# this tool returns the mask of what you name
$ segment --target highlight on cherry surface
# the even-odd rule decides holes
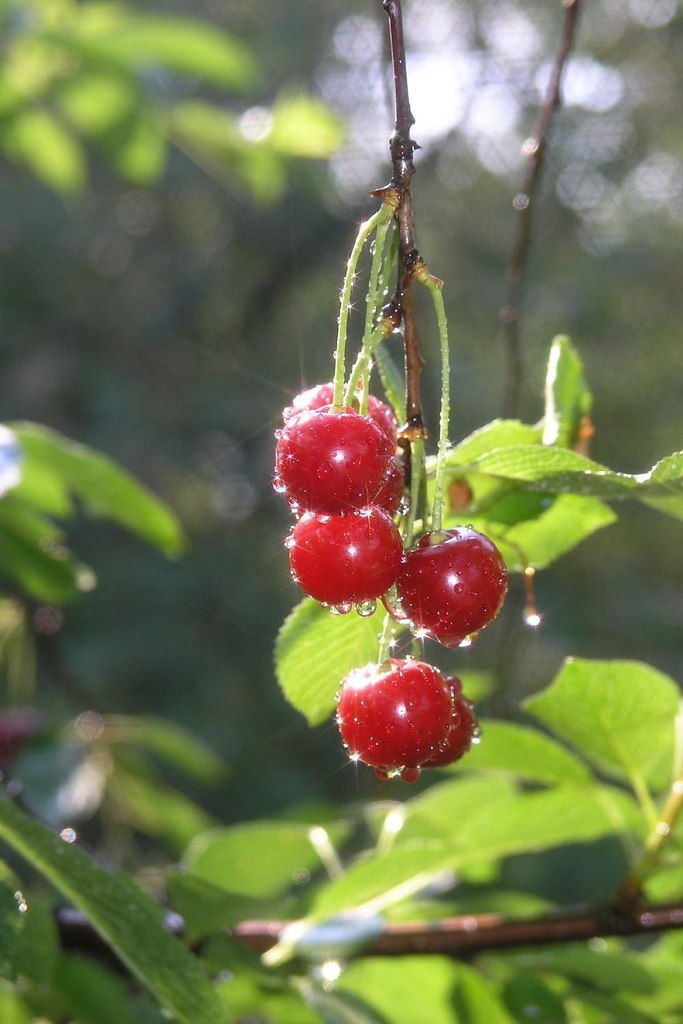
[[[404,555],[396,586],[401,612],[416,635],[435,639],[448,648],[458,646],[467,638],[495,619],[502,605],[507,589],[508,577],[502,556],[491,540],[471,527],[458,527],[435,534],[426,534]]]
[[[475,733],[476,725],[469,706],[462,696],[459,680],[445,678],[438,669],[422,661],[391,658],[381,665],[373,663],[351,671],[342,682],[337,697],[337,722],[343,744],[351,761],[363,763],[375,769],[377,776],[383,780],[398,776],[405,782],[417,781],[422,767],[438,767],[455,761],[467,751]]]

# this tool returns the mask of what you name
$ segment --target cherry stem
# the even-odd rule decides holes
[[[445,486],[449,437],[450,403],[450,352],[447,321],[442,291],[443,282],[427,272],[426,267],[422,266],[416,274],[416,279],[427,287],[435,308],[440,344],[441,372],[441,394],[439,428],[431,527],[432,532],[437,533],[441,531],[442,516],[445,499]]]
[[[681,762],[683,755],[683,702],[681,702],[675,721],[675,732],[673,780],[660,813],[655,813],[655,820],[645,841],[641,855],[633,865],[625,886],[626,891],[632,890],[639,891],[642,884],[657,868],[666,842],[672,832],[678,817],[683,807],[683,766]]]
[[[555,112],[560,107],[562,80],[567,61],[573,45],[581,0],[562,0],[565,13],[561,39],[555,57],[546,94],[531,136],[524,142],[523,151],[528,159],[527,169],[521,189],[513,199],[513,206],[517,213],[512,252],[506,273],[506,291],[504,304],[500,312],[506,361],[505,390],[503,401],[503,416],[510,417],[517,415],[522,389],[523,368],[519,325],[524,278],[530,246],[533,216],[543,168],[547,137]]]
[[[358,384],[362,379],[362,392],[359,411],[364,414],[367,408],[369,374],[374,347],[393,329],[393,324],[387,324],[384,319],[372,330],[381,301],[381,297],[379,293],[381,272],[384,259],[384,252],[387,232],[394,213],[394,206],[384,202],[378,213],[382,215],[378,223],[374,243],[369,278],[365,320],[361,350],[352,369],[345,395],[347,405],[352,403]]]
[[[344,398],[344,390],[346,347],[349,311],[352,291],[359,259],[366,242],[372,233],[387,215],[384,203],[373,215],[360,225],[347,265],[340,298],[340,307],[335,354],[335,362],[333,404],[335,408],[342,407]]]

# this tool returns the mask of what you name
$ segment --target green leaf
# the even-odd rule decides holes
[[[457,763],[452,770],[475,772],[500,772],[530,781],[551,785],[561,785],[565,783],[590,783],[591,775],[585,764],[554,740],[536,730],[511,722],[481,719],[480,724],[482,732],[481,742],[472,747],[465,760]]]
[[[144,749],[190,776],[207,783],[214,783],[225,777],[226,767],[222,759],[201,740],[182,726],[167,719],[150,715],[138,716],[108,715],[103,718],[103,738],[108,742],[116,744],[127,744]]]
[[[238,40],[213,25],[189,18],[122,13],[115,24],[102,25],[104,32],[96,40],[100,52],[136,65],[159,64],[180,73],[192,75],[218,86],[242,90],[256,79],[256,66],[248,49]]]
[[[37,424],[20,423],[13,426],[28,465],[46,466],[51,472],[59,475],[90,514],[111,519],[160,549],[169,556],[182,552],[184,542],[178,521],[168,507],[109,458],[85,446],[72,441],[56,432]]]
[[[278,152],[288,156],[320,159],[329,156],[343,141],[343,131],[340,123],[326,107],[318,101],[306,96],[292,96],[279,98],[272,109],[272,126],[267,142]]]
[[[135,1009],[128,999],[125,982],[94,960],[72,957],[61,957],[52,983],[66,1012],[78,1020],[78,1024],[135,1024],[138,1019]]]
[[[564,946],[559,949],[550,947],[538,953],[532,952],[513,955],[514,963],[525,969],[559,975],[590,984],[605,991],[622,992],[632,992],[646,994],[652,992],[655,986],[651,975],[643,965],[643,958],[627,953],[593,949],[582,946]]]
[[[541,445],[541,431],[539,427],[525,424],[517,420],[494,420],[470,434],[449,451],[447,462],[448,469],[467,467],[476,460],[494,450],[515,446],[524,446]]]
[[[78,75],[67,80],[58,90],[58,100],[66,116],[77,129],[84,134],[96,138],[111,131],[130,115],[132,108],[142,100],[133,77],[128,73],[117,72],[113,70],[96,68],[92,70],[82,70]]]
[[[68,844],[21,812],[11,802],[0,802],[0,837],[27,861],[89,918],[94,927],[131,971],[181,1024],[223,1024],[226,1015],[197,960],[180,942],[163,929],[160,910],[129,878],[104,871],[79,848]]]
[[[98,145],[117,172],[126,179],[136,184],[144,185],[154,181],[161,175],[167,160],[167,139],[161,117],[139,104],[124,118],[98,139]]]
[[[671,679],[647,665],[628,661],[596,661],[569,658],[549,688],[525,701],[525,710],[580,752],[601,770],[620,779],[635,780],[644,779],[658,789],[669,784],[674,742],[674,718],[678,710],[680,698],[678,687]]]
[[[87,175],[84,152],[79,142],[46,110],[35,107],[27,107],[17,112],[3,128],[2,141],[5,150],[12,159],[23,162],[37,177],[54,190],[66,195],[71,195],[83,189]]]
[[[611,809],[602,805],[600,794],[588,788],[567,785],[543,792],[519,793],[495,803],[480,805],[477,811],[467,816],[456,816],[443,824],[444,831],[451,830],[447,838],[431,838],[396,844],[388,853],[371,857],[352,866],[343,877],[328,884],[321,890],[313,905],[313,918],[320,919],[352,907],[370,906],[378,912],[416,893],[444,870],[559,846],[567,843],[588,842],[614,833],[621,825],[615,820]],[[456,787],[464,784],[456,780],[442,785]],[[493,780],[478,780],[486,783],[493,789]],[[446,792],[443,807],[451,795]]]
[[[153,774],[132,770],[130,765],[123,766],[119,757],[116,764],[116,769],[109,783],[108,796],[115,801],[118,815],[134,828],[143,833],[160,839],[174,856],[179,856],[194,836],[212,827],[214,820],[202,809],[184,795],[162,783]]]
[[[246,919],[262,914],[262,904],[252,899],[231,893],[191,874],[179,873],[170,875],[167,887],[170,901],[183,919],[188,940],[192,942],[219,930],[228,928]]]
[[[661,460],[646,473],[632,474],[615,472],[571,450],[533,445],[515,445],[489,451],[470,462],[466,470],[486,474],[503,480],[516,481],[529,490],[550,493],[570,493],[612,500],[632,498],[648,501],[680,496],[683,491],[683,452],[677,452]]]
[[[530,975],[517,972],[504,986],[504,1001],[507,1009],[515,1021],[525,1024],[532,1020],[537,1024],[567,1024],[568,1019],[566,1010],[561,999],[553,990]]]
[[[461,968],[446,957],[407,955],[398,960],[393,958],[366,957],[354,959],[343,973],[337,987],[338,991],[349,992],[367,1000],[390,1024],[417,1024],[422,1021],[431,1024],[453,1024],[452,992]]]
[[[582,419],[590,414],[592,403],[592,397],[584,378],[582,363],[569,338],[565,336],[558,336],[553,340],[550,351],[545,384],[545,411],[543,429],[543,444],[572,448]]]
[[[615,522],[617,517],[605,503],[597,499],[565,494],[552,501],[547,509],[534,517],[503,528],[489,519],[487,513],[482,516],[447,515],[444,519],[444,527],[469,524],[491,538],[499,549],[508,569],[513,572],[522,572],[528,567],[539,569],[545,568],[597,531]]]
[[[21,895],[3,879],[0,883],[0,977],[13,980],[16,975],[15,961],[18,941],[26,921],[26,913],[19,908],[25,906],[21,899]]]
[[[434,839],[455,840],[464,822],[485,807],[495,816],[500,809],[516,798],[516,789],[511,781],[500,779],[465,778],[447,781],[432,785],[429,789],[399,806],[405,816],[403,826],[396,838],[397,846]]]
[[[302,824],[256,821],[210,832],[196,837],[183,857],[183,866],[195,876],[229,892],[256,898],[273,897],[295,886],[299,872],[311,872],[321,866],[321,861],[310,838],[311,826]]]
[[[378,650],[378,640],[386,613],[379,608],[373,616],[365,618],[353,612],[343,616],[335,616],[312,599],[306,597],[291,613],[285,621],[277,637],[275,651],[275,668],[278,681],[287,700],[306,717],[310,726],[324,721],[334,713],[335,695],[343,678],[354,668],[365,665],[376,659]]]
[[[327,990],[317,985],[303,981],[297,986],[307,1006],[316,1013],[324,1024],[393,1024],[383,1016],[378,1015],[361,996],[353,995],[346,991],[332,990]]]
[[[513,1024],[513,1020],[509,1015],[492,984],[485,977],[469,967],[463,965],[459,972],[457,985],[455,989],[453,1002],[459,1024]]]
[[[25,1003],[15,991],[2,987],[0,990],[0,1020],[5,1024],[31,1024],[35,1021],[35,1017],[29,1011]]]
[[[270,147],[264,143],[251,141],[240,130],[234,117],[223,109],[202,101],[193,100],[175,104],[168,116],[168,130],[181,149],[187,151],[200,165],[208,167],[218,178],[234,184],[235,180],[241,181],[257,201],[270,203],[281,197],[285,182],[283,159]],[[268,111],[263,112],[264,121],[268,122]]]
[[[406,418],[403,374],[397,368],[394,361],[387,351],[385,345],[381,345],[375,349],[373,357],[378,369],[387,400],[392,408],[399,423],[403,424]]]
[[[83,566],[75,563],[70,553],[61,543],[61,532],[50,522],[17,499],[14,493],[5,498],[0,504],[0,573],[16,582],[25,593],[38,600],[56,604],[61,604],[75,599],[94,585],[94,575]]]
[[[26,977],[39,986],[48,986],[52,984],[60,955],[59,938],[55,921],[53,900],[33,891],[26,898],[25,924],[20,936],[16,956],[16,966],[17,974]]]

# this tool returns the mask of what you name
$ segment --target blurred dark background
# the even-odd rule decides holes
[[[313,730],[283,701],[275,682],[271,653],[278,626],[300,596],[288,576],[282,540],[289,526],[287,512],[270,488],[274,431],[283,406],[301,387],[330,378],[340,279],[357,223],[374,208],[366,193],[389,178],[387,139],[391,130],[384,19],[379,0],[296,0],[288,4],[231,1],[157,4],[153,10],[203,18],[242,39],[261,71],[241,93],[210,92],[235,117],[247,139],[278,95],[310,94],[327,104],[344,126],[346,140],[329,158],[287,161],[280,195],[263,202],[238,174],[220,173],[171,144],[164,173],[150,182],[123,181],[93,149],[89,154],[89,184],[71,195],[59,194],[8,157],[0,163],[0,324],[2,331],[2,418],[40,421],[113,456],[176,508],[190,539],[187,555],[171,563],[115,527],[83,519],[68,524],[69,542],[98,575],[98,588],[65,610],[62,630],[38,641],[38,702],[58,716],[85,710],[165,715],[199,734],[230,763],[231,778],[213,797],[213,812],[228,822],[327,799],[348,800],[376,789],[345,763],[334,728]],[[683,133],[681,118],[683,23],[675,0],[597,0],[586,6],[551,137],[534,228],[521,325],[525,368],[521,417],[534,422],[541,414],[545,357],[554,334],[569,333],[581,354],[595,396],[593,457],[616,469],[637,473],[683,445],[682,375]],[[418,242],[433,272],[443,277],[453,345],[452,437],[456,439],[501,413],[504,364],[499,316],[516,215],[511,204],[523,178],[522,142],[531,131],[563,24],[562,5],[512,0],[407,0],[405,14],[416,140],[421,144],[414,183]],[[550,681],[564,655],[637,658],[680,677],[683,598],[680,524],[639,506],[624,505],[620,521],[538,576],[537,599],[545,620],[536,634],[524,629],[520,588],[514,586],[506,612],[471,651],[447,655],[449,667],[498,671],[510,704]],[[426,404],[436,422],[439,360],[427,310],[423,335]],[[181,86],[191,96],[203,86],[190,78]]]

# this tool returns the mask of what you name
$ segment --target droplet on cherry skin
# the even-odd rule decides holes
[[[347,602],[334,605],[323,605],[329,609],[330,614],[337,617],[349,614],[353,607],[352,603],[345,603]]]

